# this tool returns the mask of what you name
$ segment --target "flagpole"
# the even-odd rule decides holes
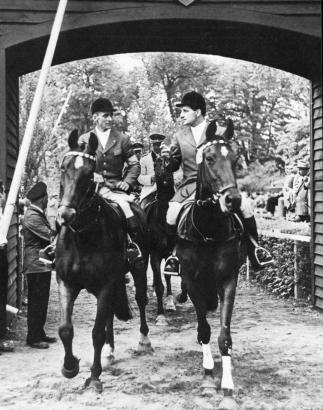
[[[21,181],[31,142],[44,90],[49,70],[51,66],[58,38],[61,28],[68,0],[60,0],[55,17],[45,55],[39,77],[36,90],[32,104],[24,135],[19,152],[15,170],[8,195],[3,215],[2,216],[0,224],[0,248],[6,246],[7,242],[7,236],[14,210]]]

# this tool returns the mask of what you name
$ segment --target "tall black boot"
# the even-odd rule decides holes
[[[259,246],[258,241],[258,234],[256,221],[253,215],[252,217],[248,218],[242,218],[242,222],[245,229],[245,233],[247,252],[248,257],[250,261],[252,267],[255,272],[261,270],[267,265],[273,262],[272,256],[269,251],[264,248]]]
[[[130,240],[128,240],[127,249],[128,260],[131,268],[132,267],[133,267],[143,263],[143,259],[142,254],[137,242],[138,242],[139,237],[140,233],[140,229],[134,216],[133,216],[127,219],[127,225],[128,233],[130,237]]]
[[[174,248],[176,243],[177,237],[177,229],[176,225],[174,225],[166,224],[166,231],[168,246],[172,251],[170,256],[166,259],[164,269],[163,271],[164,275],[180,276],[180,266],[179,261],[175,253]]]

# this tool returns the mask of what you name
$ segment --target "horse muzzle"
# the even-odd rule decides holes
[[[57,221],[59,225],[64,225],[68,224],[74,220],[76,214],[76,210],[74,208],[67,206],[62,205],[62,206],[59,207],[57,215]]]
[[[223,212],[236,212],[240,209],[241,203],[241,196],[238,190],[236,189],[231,189],[226,192],[221,196],[219,200],[221,208]]]

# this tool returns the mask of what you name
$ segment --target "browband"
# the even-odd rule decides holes
[[[197,148],[196,157],[196,163],[198,164],[202,163],[204,150],[210,146],[218,144],[226,144],[226,142],[222,139],[218,140],[216,140],[210,141],[201,145],[201,146]]]
[[[83,152],[75,151],[69,151],[64,155],[63,160],[68,156],[79,156],[87,158],[95,162],[96,162],[96,157],[92,155]]]

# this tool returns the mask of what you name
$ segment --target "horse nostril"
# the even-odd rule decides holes
[[[74,217],[76,213],[76,209],[65,206],[61,206],[58,211],[58,218],[62,220],[66,223],[70,222]]]
[[[226,204],[232,204],[233,199],[231,195],[230,194],[226,196],[225,201],[226,199]]]

